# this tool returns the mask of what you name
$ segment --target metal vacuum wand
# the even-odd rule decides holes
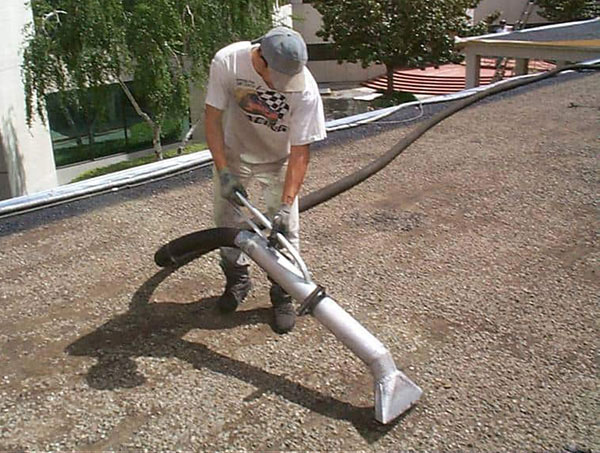
[[[310,313],[327,328],[368,366],[374,378],[375,396],[375,418],[383,424],[387,424],[407,410],[416,403],[422,394],[422,390],[404,374],[396,368],[392,355],[381,342],[325,293],[323,288],[312,282],[307,269],[298,252],[280,233],[276,236],[282,247],[292,256],[293,262],[275,248],[269,245],[269,241],[252,220],[247,218],[247,222],[252,226],[254,232],[242,231],[235,237],[234,244],[243,251],[293,298],[301,303],[300,314]],[[267,229],[271,229],[271,223],[238,192],[239,199]]]

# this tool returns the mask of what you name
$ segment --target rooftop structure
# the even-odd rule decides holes
[[[466,79],[466,87],[471,88],[480,85],[481,61],[482,57],[507,57],[516,59],[516,74],[523,74],[527,72],[529,59],[554,60],[558,66],[600,58],[600,18],[588,20],[533,28],[510,32],[491,34],[461,39],[460,44],[466,55],[467,70]]]

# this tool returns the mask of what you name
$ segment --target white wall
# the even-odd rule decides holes
[[[293,28],[292,13],[292,7],[290,4],[280,5],[278,1],[277,3],[273,17],[274,24],[278,26],[285,26]]]
[[[0,0],[0,82],[0,199],[9,198],[33,193],[57,186],[57,179],[50,135],[47,127],[39,121],[34,122],[31,129],[27,126],[25,118],[25,103],[23,85],[21,79],[22,47],[22,32],[24,25],[32,19],[31,11],[23,0]]]
[[[321,23],[321,15],[312,5],[308,4],[297,3],[292,5],[293,7],[293,13],[292,17],[293,21],[293,28],[301,34],[307,44],[323,43],[324,41],[320,38],[316,36],[316,32],[320,29]]]
[[[371,64],[368,68],[362,68],[361,64],[349,63],[346,62],[339,64],[335,61],[326,60],[328,61],[309,61],[307,65],[318,83],[351,82],[361,82],[371,78],[377,77],[387,72],[384,65]]]
[[[525,7],[528,2],[525,0],[482,0],[478,6],[474,11],[474,20],[476,23],[482,20],[490,14],[497,10],[501,12],[501,19],[506,20],[508,24],[513,24],[518,21]],[[533,24],[546,23],[547,21],[538,15],[536,12],[538,8],[534,7],[533,12],[529,17],[527,24]]]
[[[347,63],[338,64],[337,61],[329,60],[325,61],[309,61],[308,66],[318,83],[339,82],[360,82],[385,73],[385,66],[381,65],[372,65],[367,68],[362,68],[361,64]],[[292,0],[293,14],[293,28],[301,34],[308,45],[313,44],[319,44],[325,42],[315,35],[320,28],[321,24],[321,15],[311,4],[304,4],[298,0]]]

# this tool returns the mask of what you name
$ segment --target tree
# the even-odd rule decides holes
[[[535,3],[540,8],[539,15],[553,22],[565,22],[592,18],[600,16],[600,1],[596,0],[536,0]]]
[[[465,9],[478,5],[479,0],[341,0],[335,2],[324,0],[313,0],[312,5],[323,15],[323,24],[317,35],[326,40],[331,40],[338,57],[338,61],[361,62],[364,68],[373,63],[383,63],[386,67],[388,83],[387,90],[388,94],[393,93],[393,72],[395,68],[423,67],[429,64],[439,64],[456,60],[457,56],[454,52],[454,36],[464,36],[469,28],[469,20]]]
[[[30,0],[35,22],[26,31],[23,70],[27,117],[30,123],[35,110],[45,119],[45,95],[58,91],[62,110],[66,110],[68,106],[82,111],[100,111],[105,101],[97,88],[110,83],[118,83],[138,114],[152,128],[154,149],[158,159],[162,158],[161,129],[167,116],[182,118],[187,115],[189,104],[189,83],[203,80],[214,52],[226,43],[244,38],[249,39],[260,35],[272,24],[273,0],[122,0]],[[135,96],[126,83],[131,76],[134,82]]]

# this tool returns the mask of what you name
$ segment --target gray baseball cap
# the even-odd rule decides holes
[[[308,60],[308,54],[306,45],[300,34],[290,28],[284,27],[277,27],[272,29],[263,36],[252,42],[260,44],[261,53],[267,63],[274,87],[279,91],[287,92],[302,91],[305,86],[304,67]]]

